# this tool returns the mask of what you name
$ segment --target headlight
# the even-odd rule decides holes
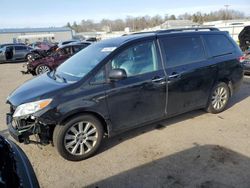
[[[18,117],[27,115],[32,114],[40,110],[41,110],[47,106],[51,103],[52,99],[47,99],[43,100],[27,103],[21,105],[17,107],[17,108],[14,113],[13,117]]]

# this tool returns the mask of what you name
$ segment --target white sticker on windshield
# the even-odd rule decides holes
[[[115,47],[106,47],[102,49],[101,52],[111,52],[115,50],[117,48]]]

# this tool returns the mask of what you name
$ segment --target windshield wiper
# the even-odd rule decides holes
[[[67,83],[67,80],[65,78],[58,74],[57,75],[55,70],[54,72],[53,77],[55,80],[58,78],[64,82],[65,83]]]

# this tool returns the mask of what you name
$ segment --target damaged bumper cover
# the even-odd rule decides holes
[[[50,142],[50,134],[51,124],[54,124],[54,122],[46,120],[41,119],[43,118],[36,117],[32,115],[26,116],[25,117],[13,118],[13,116],[11,113],[7,113],[6,116],[6,124],[7,124],[10,135],[17,141],[21,143],[27,144],[32,143],[38,143],[44,145],[49,144]],[[30,135],[34,135],[38,136],[36,140],[30,140]]]
[[[7,113],[6,116],[6,124],[7,124],[10,135],[17,141],[21,143],[25,142],[30,135],[34,134],[34,130],[32,128],[36,127],[35,126],[35,124],[34,124],[23,126],[20,125],[25,121],[21,119],[16,119],[14,120],[11,113]]]
[[[23,64],[23,66],[22,66],[24,70],[21,70],[21,73],[24,74],[32,74],[32,75],[36,72],[34,70],[35,68],[31,65],[31,61],[28,62]]]

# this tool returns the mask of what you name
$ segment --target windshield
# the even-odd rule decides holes
[[[117,48],[113,46],[108,44],[102,43],[96,43],[89,46],[82,50],[78,53],[73,56],[58,67],[55,74],[56,74],[63,78],[67,81],[72,82],[78,81],[91,71],[95,66],[99,63],[109,54],[113,51],[113,50]]]

